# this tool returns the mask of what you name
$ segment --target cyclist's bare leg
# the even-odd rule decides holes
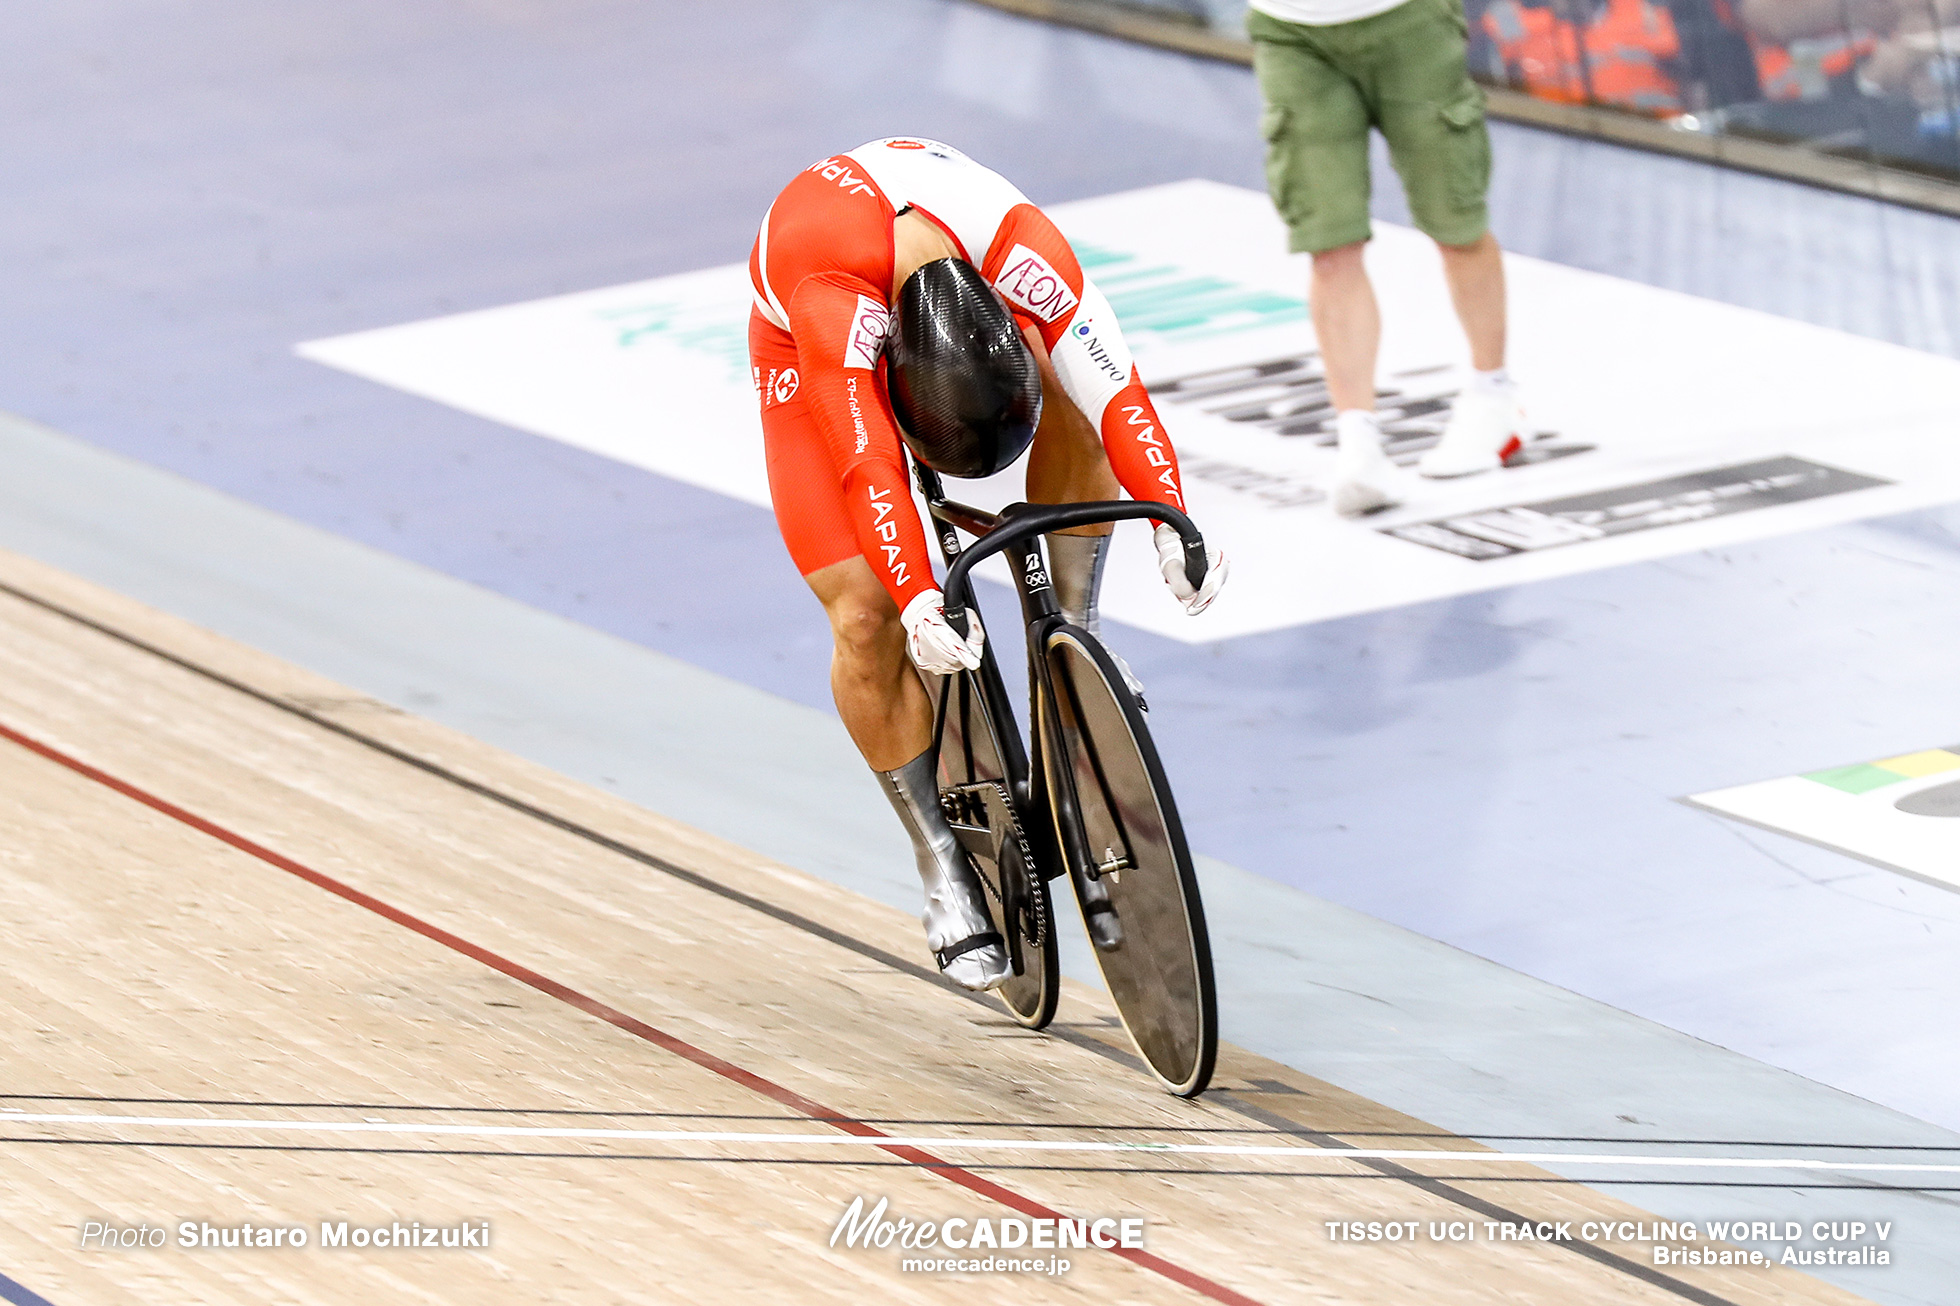
[[[1031,451],[1027,475],[1027,498],[1032,503],[1059,503],[1116,500],[1122,493],[1096,429],[1063,389],[1038,334],[1030,330],[1024,333],[1041,369],[1044,408]],[[1098,599],[1113,522],[1048,533],[1045,538],[1055,598],[1070,622],[1101,638]],[[1111,651],[1133,692],[1142,695],[1142,687],[1125,661]]]
[[[1037,361],[1042,383],[1042,413],[1030,452],[1026,478],[1026,492],[1029,503],[1065,503],[1116,500],[1122,494],[1095,427],[1063,389],[1039,334],[1030,328],[1023,333]],[[1059,534],[1106,537],[1114,528],[1109,522],[1067,529]]]
[[[926,754],[931,741],[931,703],[906,650],[898,609],[863,557],[854,557],[813,572],[804,578],[827,610],[833,633],[832,687],[839,714],[910,836],[926,898],[922,918],[929,943],[946,975],[969,989],[989,989],[1009,977],[1012,967],[1000,940],[959,951],[960,945],[993,933],[981,885],[939,808],[936,765]]]
[[[897,607],[865,559],[859,555],[820,569],[805,577],[829,616],[833,640],[831,684],[839,715],[867,763],[876,771],[890,771],[918,756],[930,743],[932,713],[929,699],[908,656]]]

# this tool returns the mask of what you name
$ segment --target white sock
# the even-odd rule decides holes
[[[1507,394],[1512,388],[1514,384],[1505,367],[1500,367],[1489,371],[1473,370],[1469,389],[1478,392],[1499,395]]]
[[[1379,444],[1381,440],[1381,433],[1377,414],[1371,410],[1350,410],[1340,410],[1336,415],[1335,428],[1338,440],[1342,445],[1357,439],[1366,439]]]

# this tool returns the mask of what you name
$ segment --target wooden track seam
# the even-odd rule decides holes
[[[932,984],[992,1010],[985,997],[959,987],[941,975],[859,939],[534,804],[314,712],[309,709],[2,580],[0,592],[79,625],[488,800],[602,848],[833,943],[860,956]],[[234,835],[82,764],[0,725],[0,735],[153,807],[239,848],[345,897],[360,892],[327,877],[286,862],[279,855]],[[1557,1239],[1552,1244],[1701,1306],[1737,1306],[1730,1300],[1601,1247],[1575,1239]],[[1392,1162],[1356,1157],[1356,1163],[1486,1217],[1522,1224],[1528,1222],[1524,1215]],[[1239,1099],[1231,1090],[1213,1090],[1209,1098],[1239,1115],[1336,1152],[1354,1150],[1354,1145]],[[1050,1027],[1049,1034],[1142,1072],[1141,1060],[1096,1038]],[[634,1033],[640,1032],[619,1021],[641,1022],[565,988],[562,999]],[[428,936],[501,970],[509,964],[485,951],[480,958],[467,942],[439,931]],[[554,996],[561,996],[546,977],[525,970],[523,975],[505,972]],[[396,909],[363,895],[348,898],[394,921]],[[401,912],[398,922],[423,933],[434,929]],[[939,1172],[959,1169],[936,1159],[918,1163]],[[667,1036],[649,1026],[639,1026],[658,1036],[649,1039],[664,1047]],[[832,1113],[813,1117],[835,1123],[848,1118]],[[878,1134],[867,1124],[858,1127]],[[982,1185],[989,1181],[969,1176]]]
[[[885,1133],[531,969],[316,870],[1,723],[0,737],[167,817],[403,927],[736,1084],[846,1134],[866,1138],[888,1138]],[[1056,1210],[912,1145],[894,1140],[880,1145],[882,1150],[1033,1219],[1064,1219]],[[1118,1246],[1107,1251],[1226,1306],[1258,1306],[1262,1304],[1211,1279],[1141,1249]]]

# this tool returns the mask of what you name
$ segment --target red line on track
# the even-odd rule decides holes
[[[887,1138],[885,1132],[828,1107],[541,974],[292,859],[0,723],[0,737],[176,821],[367,910],[812,1119],[858,1137]],[[893,1142],[880,1149],[1032,1218],[1065,1219],[1054,1209],[915,1147]],[[1119,1247],[1105,1250],[1227,1306],[1262,1306],[1257,1301],[1147,1251]]]

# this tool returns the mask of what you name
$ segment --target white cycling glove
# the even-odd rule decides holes
[[[946,675],[979,668],[984,644],[984,632],[975,609],[967,608],[968,633],[964,638],[955,632],[945,617],[941,590],[933,589],[917,595],[901,613],[901,623],[906,633],[908,653],[917,667],[928,673]]]
[[[1202,585],[1194,590],[1186,574],[1183,542],[1175,529],[1165,522],[1156,526],[1153,537],[1159,557],[1160,571],[1175,597],[1184,604],[1187,615],[1197,615],[1208,607],[1224,584],[1229,572],[1229,563],[1223,553],[1212,544],[1206,543],[1207,570]]]

